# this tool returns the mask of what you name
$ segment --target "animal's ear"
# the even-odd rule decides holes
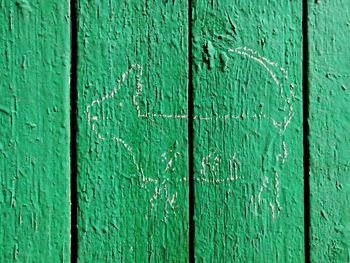
[[[139,108],[137,98],[141,95],[142,89],[142,69],[140,65],[134,64],[121,74],[119,78],[115,82],[115,86],[107,91],[101,96],[92,100],[90,104],[87,105],[85,110],[88,122],[92,130],[96,131],[97,129],[102,127],[107,128],[112,125],[129,119],[133,116],[138,114],[138,110]]]

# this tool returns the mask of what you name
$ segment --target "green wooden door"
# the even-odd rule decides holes
[[[0,83],[0,211],[1,221],[0,262],[350,262],[349,181],[350,138],[347,131],[350,126],[349,109],[349,67],[350,7],[346,0],[293,1],[193,0],[161,1],[157,0],[107,1],[73,0],[69,2],[19,0],[15,1],[0,1],[1,62]]]

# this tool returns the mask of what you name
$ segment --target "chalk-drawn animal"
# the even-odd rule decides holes
[[[283,175],[283,166],[288,157],[288,144],[282,139],[294,115],[293,103],[295,99],[294,88],[292,84],[288,83],[288,74],[282,67],[251,49],[244,47],[238,47],[225,51],[233,57],[237,64],[242,58],[246,64],[263,73],[261,87],[250,87],[246,83],[240,92],[242,98],[237,99],[236,103],[244,100],[251,103],[249,107],[250,111],[220,112],[214,116],[202,115],[193,116],[194,122],[200,121],[202,125],[215,125],[224,127],[218,132],[222,134],[222,142],[208,142],[196,147],[203,147],[196,152],[203,154],[198,158],[200,162],[195,164],[194,182],[216,185],[221,184],[233,185],[237,187],[244,187],[239,184],[240,180],[252,186],[247,190],[249,197],[245,202],[246,208],[257,214],[262,201],[269,206],[274,219],[282,209],[279,199],[279,177]],[[133,64],[126,70],[116,82],[116,86],[112,88],[101,97],[93,100],[86,107],[87,121],[91,131],[98,140],[105,141],[116,146],[120,154],[122,162],[128,163],[127,174],[120,175],[130,180],[136,181],[141,188],[152,189],[149,198],[151,210],[162,197],[165,204],[165,220],[169,213],[168,208],[174,210],[176,206],[177,191],[171,187],[173,181],[187,183],[189,178],[177,174],[177,169],[182,169],[184,160],[180,160],[179,168],[177,168],[177,161],[182,158],[187,150],[186,146],[176,138],[176,132],[154,130],[162,126],[162,123],[173,123],[173,127],[186,127],[188,119],[188,114],[172,112],[148,112],[144,97],[149,87],[143,83],[144,69],[140,64]],[[173,142],[166,148],[152,147],[152,154],[160,159],[152,159],[144,152],[136,151],[140,145],[158,141],[162,136],[174,136],[166,140]],[[256,100],[258,94],[266,94],[270,101],[269,105],[261,105],[261,102]],[[151,160],[158,171],[152,174],[145,166]],[[138,125],[150,121],[157,122],[154,129],[151,124]],[[234,145],[227,144],[225,137],[230,138]],[[179,121],[181,126],[175,126]],[[260,91],[267,88],[272,90]],[[204,139],[208,134],[203,134]],[[251,74],[257,74],[252,70]]]

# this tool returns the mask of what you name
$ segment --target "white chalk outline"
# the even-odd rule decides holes
[[[150,118],[177,119],[188,119],[188,115],[180,114],[157,114],[146,112],[142,112],[137,100],[142,93],[143,87],[141,79],[143,74],[143,67],[139,64],[132,64],[121,76],[117,82],[117,86],[111,92],[107,92],[102,98],[93,100],[86,108],[85,112],[87,116],[88,123],[92,130],[101,141],[106,139],[98,132],[93,122],[98,120],[98,116],[91,116],[91,107],[100,104],[109,99],[113,99],[120,90],[127,78],[133,71],[137,71],[137,89],[135,94],[132,98],[132,103],[136,110],[138,118]],[[279,80],[274,70],[278,70],[287,81],[288,75],[287,71],[276,63],[268,59],[252,49],[245,47],[237,47],[226,50],[230,53],[234,53],[254,61],[261,65],[271,77],[276,85],[280,87],[280,96],[284,96],[286,104],[289,108],[288,113],[284,120],[279,122],[271,117],[269,117],[274,127],[278,128],[280,137],[285,132],[294,115],[292,99],[295,99],[294,87],[291,83],[289,90],[291,97],[284,94],[284,85]],[[112,135],[112,139],[126,149],[132,159],[134,165],[141,175],[143,183],[149,183],[160,184],[159,180],[145,176],[142,168],[137,162],[132,147],[124,139]],[[239,115],[233,115],[229,114],[218,116],[194,116],[193,119],[206,121],[211,120],[250,119],[267,118],[267,115],[263,113],[251,115],[243,113]],[[236,155],[235,153],[229,162],[230,168],[230,177],[219,179],[215,178],[209,179],[202,177],[194,178],[194,180],[203,182],[216,184],[231,181],[235,181],[238,179],[237,174],[237,166]],[[280,212],[281,208],[278,198],[279,190],[278,174],[276,171],[275,176],[275,202]],[[286,144],[283,140],[283,154],[279,153],[276,157],[277,160],[282,158],[282,164],[284,164],[287,158]],[[264,180],[261,186],[258,195],[258,206],[260,206],[262,192],[267,187],[268,181]],[[160,193],[159,187],[155,187],[155,195],[149,200],[152,210],[154,206],[153,201],[156,200]],[[161,183],[164,187],[165,194],[169,202],[167,188],[165,182],[170,180],[166,178]],[[273,219],[275,219],[275,208],[271,201],[269,202],[272,212]],[[251,195],[250,202],[254,202],[254,210],[256,214],[256,203]],[[168,170],[171,165],[172,159],[166,166],[164,173]],[[177,193],[175,197],[173,195],[172,200],[169,204],[173,207]],[[165,208],[165,214],[168,215],[167,202]],[[187,178],[180,178],[179,181],[187,181]],[[234,177],[232,173],[232,164],[234,167]],[[203,167],[203,159],[202,164]]]

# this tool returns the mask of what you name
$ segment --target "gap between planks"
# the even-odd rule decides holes
[[[70,176],[70,184],[71,206],[71,228],[70,251],[70,263],[77,263],[78,253],[78,241],[77,218],[78,201],[77,182],[77,147],[76,143],[77,129],[77,101],[78,97],[77,88],[77,63],[78,59],[77,30],[77,4],[75,0],[70,0],[70,16],[71,30],[70,34],[71,42],[71,51],[70,94],[70,169],[71,167]]]
[[[302,46],[302,52],[303,56],[302,63],[302,83],[303,90],[302,94],[303,98],[303,148],[304,154],[303,158],[304,174],[304,243],[305,263],[310,263],[310,226],[311,222],[310,213],[310,173],[309,175],[310,167],[310,148],[308,136],[309,136],[309,126],[308,122],[309,114],[309,88],[308,81],[309,59],[308,36],[308,0],[302,0],[302,33],[303,37]]]
[[[194,145],[193,141],[194,133],[193,119],[194,115],[194,101],[193,94],[194,96],[193,79],[193,56],[192,51],[193,47],[192,40],[192,0],[188,0],[188,147],[189,169],[188,173],[189,179],[189,197],[188,201],[189,209],[188,213],[189,213],[189,238],[188,242],[189,246],[189,262],[195,262],[195,250],[194,246],[195,242],[195,229],[194,214],[195,208],[194,179]]]

